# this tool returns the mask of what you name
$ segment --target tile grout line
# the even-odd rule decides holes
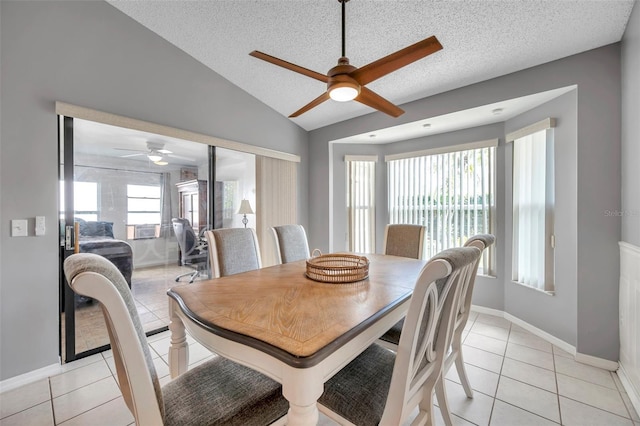
[[[507,341],[507,345],[505,345],[505,353],[502,357],[502,360],[499,373],[498,374],[498,382],[496,387],[496,391],[492,401],[490,414],[489,417],[488,424],[491,424],[491,422],[494,412],[495,407],[495,403],[497,399],[498,389],[499,389],[502,378],[502,370],[504,365],[504,361],[506,356],[506,349],[508,344],[508,340],[510,336],[511,330],[511,325],[510,323],[508,330]]]
[[[560,396],[558,380],[558,374],[556,366],[555,349],[553,344],[552,347],[552,358],[554,369],[554,378],[556,389],[556,395],[558,404],[558,408],[560,423],[562,426],[563,422],[562,411],[561,407]]]
[[[55,425],[57,425],[56,418],[55,407],[54,409],[53,398],[52,389],[50,377],[47,377],[47,383],[49,390],[49,401],[51,408],[52,418],[54,426]]]

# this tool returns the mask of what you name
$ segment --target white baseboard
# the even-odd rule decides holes
[[[480,313],[499,317],[504,318],[505,313],[503,311],[495,309],[483,307],[482,306],[472,305],[470,309],[472,311]]]
[[[631,382],[626,372],[623,364],[620,364],[620,368],[618,369],[617,374],[634,408],[636,413],[640,413],[640,389],[637,389]]]
[[[58,362],[58,364],[54,364],[17,376],[1,381],[0,382],[0,394],[34,382],[62,373],[61,366]]]
[[[619,367],[619,363],[614,361],[604,359],[581,353],[576,353],[575,358],[576,361],[599,368],[615,372]]]
[[[616,371],[619,367],[618,362],[600,358],[580,353],[577,352],[574,346],[512,315],[503,311],[495,309],[472,305],[471,310],[479,313],[501,317],[506,319],[563,350],[573,355],[576,361],[599,368],[611,371]]]

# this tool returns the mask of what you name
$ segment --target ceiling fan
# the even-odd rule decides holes
[[[166,160],[169,155],[174,153],[173,152],[164,148],[164,143],[161,142],[147,141],[147,151],[138,150],[134,150],[122,148],[114,148],[118,150],[133,151],[138,151],[134,154],[121,155],[122,158],[126,158],[145,155],[152,162],[157,165],[163,166],[169,164]],[[193,160],[185,158],[186,160],[193,161]]]
[[[387,100],[364,86],[409,64],[425,57],[443,48],[435,36],[430,37],[359,68],[349,64],[349,61],[345,54],[345,4],[350,0],[338,0],[342,5],[342,56],[338,61],[338,65],[330,69],[326,75],[308,69],[258,51],[253,51],[249,55],[276,65],[307,76],[327,84],[327,91],[289,116],[291,118],[296,117],[319,105],[330,98],[340,102],[354,100],[392,116],[397,117],[404,113],[402,109]]]

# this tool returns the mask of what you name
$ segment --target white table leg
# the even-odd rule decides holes
[[[318,367],[314,367],[307,369],[298,369],[289,367],[283,376],[283,394],[288,401],[290,406],[287,417],[287,426],[306,426],[317,425],[319,418],[319,413],[317,407],[317,401],[322,394],[324,389],[323,379]]]
[[[169,311],[170,319],[169,328],[171,332],[171,344],[168,355],[169,355],[169,361],[170,375],[172,379],[187,371],[188,367],[189,353],[189,348],[187,343],[185,327],[182,321],[177,314],[177,310],[180,309],[177,303],[171,298],[169,298]]]

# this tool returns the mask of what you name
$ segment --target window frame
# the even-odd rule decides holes
[[[361,253],[376,253],[376,166],[378,162],[378,155],[346,155],[344,158],[345,163],[346,197],[347,235],[347,247],[349,251]],[[356,195],[352,194],[353,183],[356,176],[352,175],[351,171],[355,163],[370,163],[371,170],[365,171],[368,175],[367,188],[360,187],[361,191]],[[354,196],[357,196],[361,200],[366,199],[367,205],[363,207],[356,207],[356,210],[360,210],[362,214],[356,215],[352,206]],[[359,229],[353,223],[364,216],[368,217],[368,221],[369,225],[367,230]],[[366,235],[360,235],[364,230]]]
[[[483,203],[487,202],[483,210],[488,216],[482,225],[488,228],[471,233],[489,233],[494,234],[496,219],[496,201],[497,153],[498,139],[491,139],[481,141],[441,147],[418,151],[384,156],[387,163],[387,212],[390,223],[396,223],[392,213],[392,197],[391,184],[392,174],[390,170],[392,160],[417,159],[424,157],[432,157],[432,161],[444,161],[444,157],[460,152],[467,152],[487,148],[491,150],[487,155],[488,166],[487,175],[487,190],[488,200],[486,202],[483,190]],[[479,275],[496,276],[495,246],[491,246],[483,252],[483,256],[478,271]],[[402,222],[423,225],[427,219],[422,220],[414,216],[411,220]],[[425,246],[425,256],[434,255],[437,253],[431,253],[431,247]],[[447,243],[452,243],[451,247],[459,245],[447,239]],[[448,247],[437,247],[433,250],[439,251]],[[429,193],[422,194],[425,198],[432,196]],[[432,183],[429,188],[430,193],[434,187]],[[458,196],[464,198],[461,192]],[[465,241],[460,241],[461,246]],[[435,156],[443,156],[441,159]],[[477,203],[473,206],[477,209]],[[477,229],[475,223],[473,228]]]
[[[506,135],[506,143],[513,143],[512,156],[512,177],[511,183],[512,187],[511,202],[512,219],[511,282],[550,295],[555,295],[555,238],[554,225],[555,203],[555,175],[554,148],[555,144],[554,129],[556,122],[554,118],[547,118]],[[518,141],[544,131],[544,157],[545,161],[544,170],[536,171],[544,173],[544,236],[537,235],[544,250],[542,257],[544,282],[540,285],[534,285],[530,277],[520,279],[521,273],[518,268],[520,261],[518,248],[519,244],[519,223],[516,202],[516,180],[517,176],[516,163],[516,145]]]
[[[127,226],[148,225],[160,225],[162,221],[162,185],[134,184],[126,183],[127,191]],[[158,200],[158,210],[130,210],[130,200]],[[130,187],[144,187],[157,188],[158,192],[158,197],[142,196],[130,196]],[[130,215],[133,214],[158,214],[158,222],[153,222],[137,223],[131,221]]]
[[[94,181],[88,181],[74,180],[73,184],[74,186],[74,218],[89,221],[100,221],[100,186],[98,182]],[[93,184],[95,188],[95,194],[96,210],[77,210],[76,205],[81,198],[86,200],[86,197],[77,197],[77,184]],[[61,220],[64,220],[65,211],[64,210],[65,203],[64,202],[64,180],[59,180],[60,190],[59,192],[60,196],[60,207],[59,216]],[[96,216],[90,218],[86,216]]]

